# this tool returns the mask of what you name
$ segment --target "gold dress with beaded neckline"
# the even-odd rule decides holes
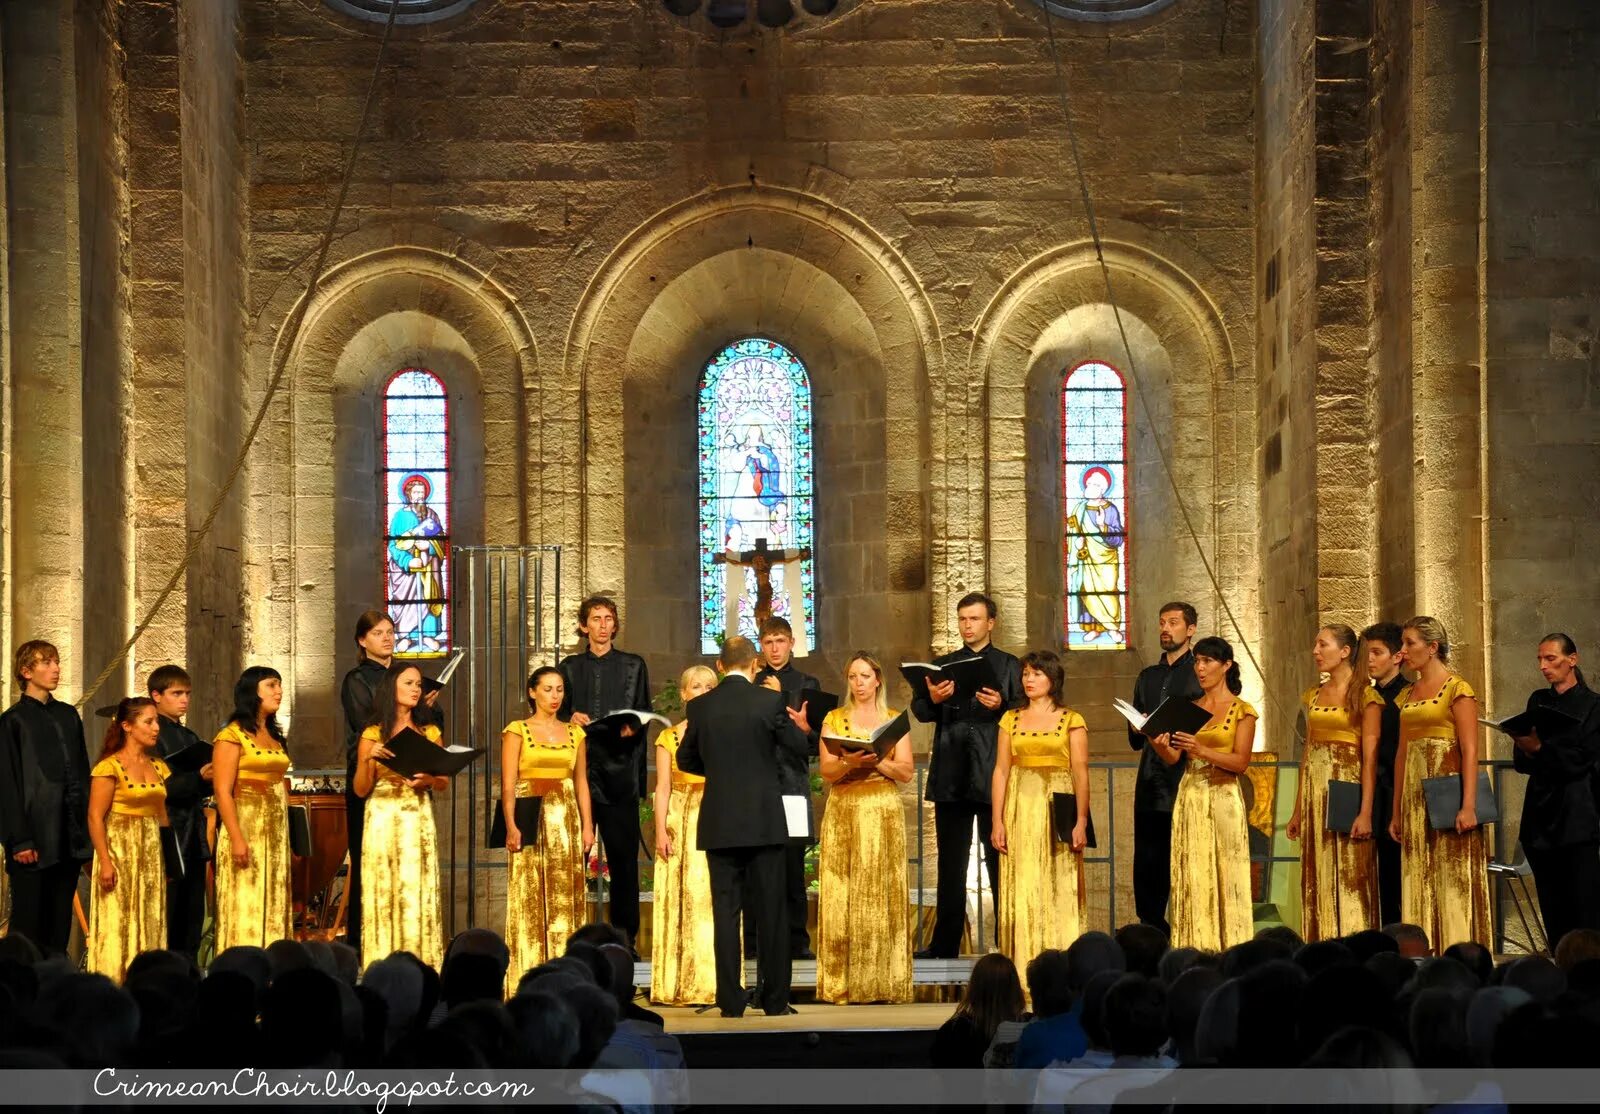
[[[1422,927],[1436,953],[1442,953],[1450,944],[1472,941],[1491,947],[1486,835],[1481,827],[1465,834],[1433,829],[1429,823],[1421,780],[1461,773],[1461,753],[1457,740],[1452,709],[1458,699],[1476,696],[1468,682],[1452,674],[1432,699],[1412,701],[1412,685],[1401,691],[1396,700],[1400,708],[1400,737],[1407,750],[1400,788],[1402,897],[1402,915],[1405,921]]]
[[[1175,799],[1173,815],[1170,904],[1168,918],[1172,927],[1171,946],[1218,952],[1253,938],[1254,923],[1247,813],[1239,776],[1191,754]],[[1255,709],[1236,696],[1222,718],[1194,734],[1199,745],[1230,754],[1237,744],[1239,727],[1247,718],[1258,718]]]
[[[662,730],[654,744],[666,750],[670,764],[670,792],[665,825],[673,847],[670,858],[656,857],[653,889],[651,955],[651,1000],[659,1004],[689,1006],[715,1002],[715,963],[711,893],[707,856],[696,845],[705,778],[679,770],[675,760],[680,737],[676,727]]]
[[[521,977],[531,968],[563,954],[570,935],[585,922],[586,895],[582,841],[582,821],[573,780],[579,751],[586,735],[581,725],[565,724],[566,738],[555,745],[536,740],[525,719],[507,724],[502,732],[521,736],[516,797],[542,797],[538,833],[522,832],[522,850],[508,855],[505,941],[511,956],[506,978],[507,996],[514,994]]]
[[[1074,793],[1070,751],[1070,732],[1087,726],[1079,712],[1062,708],[1056,724],[1048,730],[1019,729],[1020,710],[1006,711],[998,728],[1009,736],[1012,760],[1007,783],[1003,816],[1008,851],[1001,857],[998,922],[998,948],[1021,970],[1043,949],[1068,947],[1086,928],[1086,891],[1082,855],[1055,837],[1052,800],[1055,793]]]
[[[817,999],[829,1003],[908,1002],[912,996],[912,965],[905,823],[898,783],[872,768],[850,771],[829,787],[818,832]],[[827,713],[820,733],[854,739],[868,739],[871,733],[854,728],[848,708],[841,707]],[[899,714],[892,710],[886,713],[885,723]]]
[[[216,901],[215,935],[217,955],[232,946],[264,947],[274,941],[293,937],[287,793],[283,781],[293,766],[283,746],[260,747],[252,735],[232,722],[215,737],[214,744],[225,742],[241,747],[233,797],[239,826],[250,853],[250,865],[242,871],[233,864],[230,835],[225,825],[219,824],[214,858]]]
[[[106,840],[115,872],[115,887],[107,893],[98,882],[98,858],[93,865],[90,884],[89,934],[86,946],[86,968],[121,984],[129,962],[143,951],[166,948],[166,876],[160,836],[160,815],[166,796],[165,781],[171,769],[159,758],[150,757],[156,776],[154,781],[134,782],[119,757],[103,758],[91,771],[91,777],[107,777],[115,782],[111,807],[105,819]]]
[[[441,971],[444,957],[444,929],[441,910],[438,836],[431,792],[416,792],[402,776],[378,762],[375,782],[364,807],[360,871],[361,883],[361,939],[363,968],[398,951],[408,951],[433,969]],[[426,725],[419,730],[437,746],[443,740],[438,726]],[[363,731],[362,741],[380,739],[381,729],[374,726]]]
[[[1345,708],[1318,704],[1319,687],[1310,688],[1301,696],[1307,719],[1307,733],[1300,774],[1302,938],[1308,942],[1335,938],[1379,927],[1378,883],[1374,840],[1355,840],[1347,833],[1329,831],[1326,826],[1328,790],[1330,780],[1360,783],[1362,770],[1361,729],[1352,725]],[[1365,691],[1362,706],[1381,703],[1382,699],[1369,685]]]

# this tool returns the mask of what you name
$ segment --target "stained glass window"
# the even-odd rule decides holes
[[[433,372],[420,368],[406,368],[390,377],[384,393],[383,482],[386,506],[383,560],[386,606],[396,628],[395,656],[432,657],[448,654],[451,643],[449,586],[450,490],[448,404],[444,383]]]
[[[757,576],[749,563],[731,578],[726,560],[743,561],[760,548],[786,551],[796,559],[785,565],[782,585],[774,572],[772,614],[786,618],[808,644],[815,644],[815,601],[812,551],[814,502],[811,397],[808,373],[799,359],[779,343],[751,337],[722,348],[703,370],[698,395],[699,524],[702,652],[717,653],[719,640],[729,629],[729,607],[734,608],[738,632],[756,638]],[[736,591],[730,602],[730,580]]]
[[[1064,377],[1062,390],[1063,502],[1064,509],[1063,550],[1066,593],[1064,612],[1066,646],[1070,649],[1123,649],[1127,643],[1128,527],[1126,485],[1126,392],[1122,375],[1108,364],[1091,360],[1071,368]]]

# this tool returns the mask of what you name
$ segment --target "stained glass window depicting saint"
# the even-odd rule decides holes
[[[814,643],[815,596],[812,551],[814,543],[813,447],[810,380],[802,362],[784,346],[764,338],[747,338],[726,346],[705,366],[698,397],[699,548],[702,651],[716,653],[719,639],[732,630],[755,639],[758,578],[750,556],[761,549],[789,554],[770,572],[772,614],[790,620],[800,647]]]
[[[1121,374],[1108,364],[1091,360],[1073,367],[1065,375],[1062,388],[1063,504],[1066,510],[1062,535],[1066,592],[1064,612],[1066,644],[1069,649],[1121,649],[1127,646],[1128,524],[1127,512],[1126,391]]]
[[[450,492],[448,402],[443,381],[427,369],[409,368],[396,372],[388,381],[384,394],[383,485],[386,497],[386,532],[383,558],[387,608],[396,629],[395,655],[409,657],[432,657],[447,654],[451,643],[449,585]]]

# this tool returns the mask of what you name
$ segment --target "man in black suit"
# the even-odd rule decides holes
[[[780,775],[780,753],[803,754],[807,746],[806,734],[796,725],[801,713],[786,708],[781,694],[753,683],[758,656],[751,640],[736,636],[725,640],[718,661],[724,680],[717,688],[689,702],[687,724],[676,758],[679,769],[706,777],[698,831],[698,845],[707,855],[712,895],[718,1007],[724,1016],[742,1016],[746,1001],[741,968],[739,918],[745,879],[750,879],[759,948],[759,977],[762,1007],[768,1015],[788,1014],[791,965],[784,895],[784,851],[788,838]]]
[[[210,747],[181,721],[187,712],[192,688],[191,677],[180,665],[166,664],[152,671],[146,685],[159,717],[158,753],[164,760],[183,753],[184,758],[165,780],[167,815],[186,868],[182,877],[167,880],[168,949],[196,958],[202,941],[206,902],[206,862],[213,858],[207,838],[203,801],[212,795]]]
[[[785,851],[785,902],[792,959],[814,959],[808,931],[808,901],[805,868],[806,852],[815,839],[815,827],[811,814],[811,767],[817,756],[821,719],[813,709],[807,709],[808,749],[802,756],[786,750],[780,754],[780,775],[783,794],[802,796],[807,806],[808,833],[788,839]],[[799,709],[806,691],[822,689],[817,678],[794,667],[792,657],[794,641],[791,623],[777,615],[764,621],[760,629],[761,657],[755,683],[781,692],[787,707]],[[752,925],[745,928],[746,952],[755,954]]]

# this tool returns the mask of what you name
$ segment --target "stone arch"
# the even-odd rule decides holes
[[[348,631],[355,614],[376,602],[375,537],[381,391],[388,374],[405,366],[427,366],[445,380],[452,407],[452,461],[457,487],[453,501],[457,543],[517,544],[526,540],[527,387],[534,372],[533,338],[511,296],[460,252],[391,244],[358,251],[327,271],[294,338],[282,334],[292,303],[293,275],[267,308],[275,333],[260,336],[254,352],[257,378],[264,380],[274,352],[290,343],[281,393],[286,414],[259,441],[250,486],[258,512],[251,522],[254,611],[251,644],[256,655],[295,662],[295,677],[287,678],[295,727],[330,751],[318,757],[332,761],[342,732],[335,688],[348,660]]]
[[[997,285],[977,320],[971,356],[972,379],[981,385],[987,471],[981,536],[992,593],[1005,614],[1025,615],[1029,645],[1060,646],[1062,615],[1059,393],[1064,370],[1085,358],[1105,359],[1130,378],[1128,394],[1134,528],[1130,644],[1137,648],[1148,642],[1147,610],[1165,598],[1184,597],[1201,604],[1208,630],[1222,630],[1220,606],[1194,543],[1189,540],[1160,454],[1163,450],[1179,481],[1200,542],[1249,638],[1254,636],[1255,537],[1249,520],[1254,488],[1251,395],[1234,383],[1235,358],[1228,332],[1212,298],[1187,270],[1149,248],[1121,241],[1105,241],[1103,251],[1134,359],[1130,368],[1092,243],[1080,241],[1042,251]],[[1098,678],[1111,687],[1139,667],[1135,655],[1108,653],[1069,654],[1069,674],[1081,680]],[[1179,523],[1171,544],[1144,544],[1140,535],[1150,521]]]
[[[873,608],[878,632],[893,615],[895,637],[925,645],[930,538],[925,472],[929,440],[926,402],[931,371],[940,363],[938,323],[922,287],[899,251],[855,213],[813,193],[780,186],[748,185],[710,190],[668,208],[627,234],[594,273],[569,329],[563,382],[578,385],[574,403],[583,455],[571,471],[581,496],[561,534],[582,539],[581,586],[571,591],[605,589],[626,600],[636,574],[627,550],[647,527],[637,517],[636,478],[647,492],[674,463],[694,490],[693,390],[703,365],[721,345],[741,335],[768,335],[793,349],[811,370],[819,445],[819,593],[828,609]],[[848,426],[850,469],[878,469],[877,522],[870,523],[879,545],[855,576],[829,575],[827,486],[869,481],[860,474],[846,476],[837,449]],[[629,618],[636,642],[692,657],[698,645],[678,646],[696,627],[684,604],[696,582],[690,581],[654,615],[636,608],[646,627]],[[670,439],[669,454],[646,470],[637,439],[641,436]],[[685,554],[660,554],[669,575],[683,579]],[[823,628],[824,649],[855,627]],[[853,592],[864,583],[875,586],[874,603]],[[679,528],[692,533],[693,499]],[[652,596],[667,587],[652,580]]]

